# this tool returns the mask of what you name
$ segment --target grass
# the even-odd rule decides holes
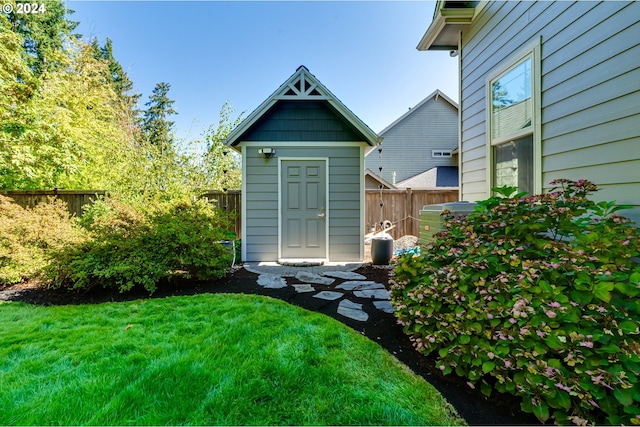
[[[46,307],[0,302],[0,425],[350,425],[449,425],[465,423],[432,386],[411,372],[377,345],[333,319],[267,297],[240,295],[198,295],[95,305]]]

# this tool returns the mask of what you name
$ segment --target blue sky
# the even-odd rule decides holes
[[[135,85],[135,91],[142,94],[141,104],[146,102],[156,83],[164,81],[171,84],[170,96],[179,114],[174,118],[177,138],[197,138],[209,124],[217,124],[221,107],[228,100],[237,115],[243,112],[245,117],[283,83],[300,65],[304,65],[352,111],[372,129],[379,132],[438,88],[458,102],[457,58],[450,58],[448,52],[418,52],[416,46],[431,21],[435,5],[433,1],[279,1],[67,1],[67,7],[77,12],[70,18],[80,22],[77,31],[87,39],[97,37],[102,45],[108,36],[113,42],[115,57],[122,65]]]

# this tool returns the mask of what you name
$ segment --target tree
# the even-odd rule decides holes
[[[25,52],[22,46],[22,37],[11,30],[11,25],[5,16],[0,15],[0,127],[3,132],[10,132],[21,125],[18,119],[21,109],[29,100],[35,91],[36,87],[36,81],[31,70],[24,61]]]
[[[173,141],[173,130],[174,122],[170,121],[169,117],[178,113],[173,108],[174,100],[169,99],[167,95],[171,87],[169,83],[161,82],[156,85],[147,103],[144,104],[149,108],[144,113],[142,128],[143,137],[150,143],[161,148],[162,152],[172,147]]]
[[[131,94],[133,90],[133,83],[130,79],[120,63],[116,60],[113,54],[113,44],[111,39],[107,38],[104,46],[100,47],[97,38],[94,38],[90,44],[94,52],[94,57],[99,60],[106,60],[109,71],[109,82],[115,92],[123,103],[131,109],[136,114],[135,107],[141,95],[137,93]]]
[[[59,70],[44,71],[39,78],[38,90],[27,101],[23,102],[14,117],[10,117],[16,125],[12,127],[5,125],[0,136],[0,188],[11,189],[43,189],[56,187],[71,188],[110,188],[119,178],[119,167],[132,157],[129,148],[133,139],[127,128],[120,125],[127,120],[126,111],[117,100],[117,96],[110,86],[103,83],[109,78],[107,62],[94,59],[90,46],[78,41],[69,40],[67,48],[52,56],[61,66]]]
[[[113,44],[111,39],[107,38],[104,46],[100,46],[97,38],[93,38],[91,42],[91,48],[94,56],[97,60],[106,61],[109,70],[108,77],[108,81],[117,96],[118,102],[122,103],[121,107],[125,109],[127,113],[126,120],[120,125],[128,128],[130,133],[134,134],[138,134],[140,130],[140,111],[137,107],[141,94],[137,93],[132,93],[133,89],[133,83],[129,78],[122,66],[113,55]]]
[[[67,38],[71,36],[78,23],[67,19],[67,15],[73,14],[72,10],[67,9],[64,2],[60,0],[41,0],[36,4],[44,6],[44,13],[16,13],[6,14],[14,32],[23,37],[23,46],[27,55],[26,61],[36,75],[40,75],[46,70],[51,70],[61,65],[55,58],[55,53],[61,51]],[[10,0],[4,3],[10,4],[16,11],[16,0]]]
[[[239,125],[242,120],[242,115],[232,120],[233,107],[227,101],[223,106],[220,112],[219,122],[215,129],[212,124],[205,135],[205,142],[207,151],[204,160],[206,167],[206,172],[209,179],[209,189],[216,189],[225,191],[228,189],[240,189],[241,183],[241,165],[239,155],[233,150],[223,143],[232,130]]]

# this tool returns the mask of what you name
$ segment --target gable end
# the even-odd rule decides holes
[[[328,102],[324,101],[300,100],[283,100],[278,102],[270,109],[237,140],[248,141],[366,141],[366,137],[359,132],[346,120],[332,108]]]

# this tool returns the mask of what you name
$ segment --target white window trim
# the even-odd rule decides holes
[[[533,166],[534,170],[533,183],[534,194],[542,193],[542,165],[541,120],[541,57],[540,52],[541,38],[537,37],[534,41],[527,45],[515,55],[504,62],[488,75],[485,82],[486,130],[486,193],[489,198],[492,194],[491,190],[494,186],[495,161],[492,147],[533,133]],[[492,139],[491,133],[492,125],[492,113],[491,102],[492,96],[491,83],[530,56],[532,60],[532,93],[533,111],[531,127],[500,138]]]

